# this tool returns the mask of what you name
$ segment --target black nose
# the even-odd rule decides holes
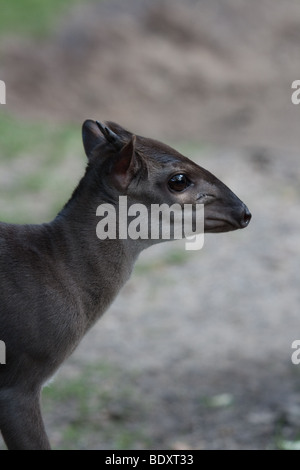
[[[249,210],[245,205],[241,216],[240,224],[241,228],[244,228],[248,225],[250,221],[252,216]]]

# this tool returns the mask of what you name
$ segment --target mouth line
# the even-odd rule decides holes
[[[236,228],[236,224],[235,226],[233,223],[226,219],[220,218],[207,218],[205,221],[219,222],[224,223],[228,226],[228,225],[234,228]]]

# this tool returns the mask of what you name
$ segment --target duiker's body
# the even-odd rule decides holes
[[[128,196],[129,205],[138,202],[150,207],[152,203],[205,204],[205,232],[220,232],[246,227],[251,216],[245,205],[218,179],[169,147],[156,141],[134,136],[117,125],[109,123],[107,127],[92,121],[86,121],[83,127],[83,141],[89,161],[86,173],[70,200],[55,220],[48,224],[22,226],[0,223],[0,339],[6,343],[6,365],[0,365],[0,430],[9,449],[50,449],[40,410],[40,394],[42,386],[76,347],[86,332],[108,307],[129,277],[139,253],[150,244],[152,240],[111,239],[99,240],[96,235],[96,209],[102,202],[117,205],[120,194]]]

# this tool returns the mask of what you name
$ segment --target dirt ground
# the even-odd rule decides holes
[[[114,0],[78,7],[58,24],[56,34],[39,44],[9,36],[0,49],[7,51],[2,61],[3,79],[10,83],[11,113],[33,119],[81,122],[88,117],[115,120],[137,132],[177,144],[185,154],[217,175],[247,204],[253,215],[250,226],[245,231],[206,236],[204,248],[192,254],[184,251],[182,242],[174,242],[149,249],[140,258],[134,274],[115,302],[59,372],[54,385],[67,380],[83,381],[100,400],[78,418],[78,393],[72,389],[67,400],[59,398],[47,409],[47,395],[45,405],[47,427],[53,446],[83,449],[272,449],[297,447],[300,430],[300,367],[291,363],[291,343],[300,337],[299,321],[300,287],[300,190],[299,135],[300,107],[291,103],[291,83],[299,78],[300,10],[299,1],[245,0],[168,2],[127,0]],[[104,364],[99,374],[96,368],[84,375],[91,365]],[[102,387],[107,395],[96,395]]]

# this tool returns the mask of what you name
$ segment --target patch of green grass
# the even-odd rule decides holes
[[[34,35],[38,37],[46,35],[52,28],[56,19],[67,11],[67,8],[80,2],[84,2],[86,0],[53,0],[49,1],[33,0],[18,0],[12,1],[4,0],[0,0],[0,34],[3,36],[7,34]]]
[[[83,403],[98,390],[99,380],[109,380],[109,378],[117,373],[117,369],[106,363],[96,363],[85,368],[79,376],[65,381],[60,381],[54,384],[56,385],[51,384],[44,389],[43,396],[53,401],[58,400],[66,401],[73,397],[82,402]],[[104,388],[101,393],[106,390]]]
[[[280,450],[291,450],[293,451],[300,450],[300,440],[294,440],[296,441],[288,440],[281,439],[277,441],[277,449]]]
[[[29,123],[24,120],[19,120],[12,117],[5,113],[0,113],[0,162],[6,159],[9,159],[21,153],[31,152],[35,147],[43,142],[45,147],[45,140],[46,136],[49,132],[48,128],[39,123]]]
[[[271,446],[277,450],[300,450],[300,434],[297,429],[292,429],[292,428],[286,415],[286,413],[282,412],[275,421],[274,426],[274,439]]]
[[[191,255],[191,254],[182,247],[182,249],[175,249],[168,251],[165,255],[163,260],[165,264],[178,266],[186,264],[186,262],[190,259]]]
[[[38,223],[47,221],[52,219],[70,196],[79,178],[83,174],[86,161],[81,140],[81,130],[79,126],[65,125],[51,125],[41,122],[27,122],[0,112],[0,219],[6,222],[27,223]]]
[[[70,141],[74,139],[75,131],[79,136],[78,140],[80,141],[80,129],[74,126],[68,125],[50,125],[49,123],[35,122],[28,122],[24,120],[13,117],[6,113],[0,113],[0,161],[14,157],[20,154],[40,152],[41,156],[52,157],[58,159],[65,149]],[[60,149],[60,153],[56,152]]]
[[[227,408],[233,405],[234,403],[234,398],[232,394],[225,393],[221,394],[212,396],[208,396],[202,397],[200,401],[205,407],[210,408]]]
[[[164,255],[159,258],[157,256],[154,261],[146,261],[138,262],[135,268],[135,273],[138,275],[147,275],[150,271],[161,269],[168,266],[180,266],[185,264],[191,259],[192,255],[191,251],[186,251],[183,246],[180,248],[170,249],[166,251]]]
[[[97,363],[85,369],[78,377],[65,380],[60,379],[43,390],[43,403],[45,414],[55,414],[59,417],[61,409],[65,419],[61,429],[54,431],[60,434],[57,447],[67,449],[85,448],[91,446],[99,446],[105,442],[109,443],[109,448],[132,449],[138,443],[143,447],[148,442],[135,416],[139,407],[144,407],[142,400],[135,388],[135,379],[134,374],[130,377],[124,376],[123,371],[116,367],[105,363]],[[132,423],[137,421],[137,426]]]
[[[116,444],[115,449],[126,450],[135,449],[135,446],[136,442],[143,443],[142,448],[147,448],[148,445],[149,447],[149,439],[143,435],[143,431],[142,430],[136,431],[132,431],[124,429],[123,431],[119,432],[115,440]]]

